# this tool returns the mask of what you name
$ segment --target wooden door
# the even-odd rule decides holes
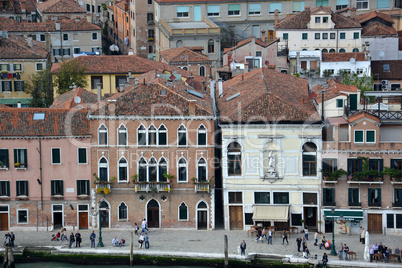
[[[230,206],[229,208],[230,226],[230,230],[243,230],[243,216],[242,207],[240,206]]]
[[[100,210],[101,223],[101,227],[104,228],[109,228],[109,211],[107,210]]]
[[[79,212],[79,229],[88,229],[88,212]]]
[[[149,207],[147,213],[148,227],[153,228],[159,228],[159,208],[151,207],[150,209]]]
[[[377,234],[381,234],[382,232],[382,214],[368,214],[368,230],[370,234],[376,233]]]
[[[207,230],[207,211],[198,211],[197,214],[197,222],[198,220],[197,226],[198,230]]]
[[[8,213],[1,213],[0,216],[0,231],[6,231],[10,230],[8,228]]]

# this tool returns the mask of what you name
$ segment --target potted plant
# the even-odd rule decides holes
[[[132,180],[133,183],[137,183],[138,181],[139,174],[135,174],[131,176]]]
[[[197,183],[197,179],[198,178],[194,177],[190,180],[192,180],[195,185]]]
[[[21,163],[17,162],[16,161],[15,166],[17,168],[21,166]]]
[[[320,169],[320,172],[322,172],[324,180],[329,181],[336,181],[343,175],[347,175],[348,173],[348,172],[342,169],[338,169],[332,172],[328,171],[323,171],[325,170]]]
[[[170,183],[172,179],[173,180],[175,177],[176,176],[166,173],[166,171],[163,175],[165,179],[166,177],[167,182]]]
[[[402,170],[394,169],[396,168],[385,167],[383,172],[381,174],[388,175],[394,180],[392,181],[401,182],[402,180]]]

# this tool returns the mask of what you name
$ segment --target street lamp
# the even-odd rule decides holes
[[[98,247],[104,247],[104,245],[102,241],[101,225],[101,216],[100,209],[102,202],[103,201],[99,201],[98,213],[99,221],[99,240],[97,246]]]
[[[335,256],[337,255],[337,253],[335,249],[335,241],[334,232],[335,234],[334,229],[334,225],[335,217],[334,219],[335,209],[333,208],[331,208],[332,220],[332,249],[330,253],[330,255]]]

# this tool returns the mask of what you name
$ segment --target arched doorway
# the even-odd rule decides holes
[[[111,227],[109,225],[109,204],[105,201],[101,201],[99,207],[99,215],[101,223],[101,227],[107,228]]]
[[[148,227],[153,228],[159,228],[159,205],[157,201],[153,199],[152,200],[148,202],[147,209],[147,215]]]
[[[201,201],[197,206],[197,229],[200,230],[207,230],[208,226],[208,208],[207,204],[203,201]]]

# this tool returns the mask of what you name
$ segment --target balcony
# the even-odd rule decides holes
[[[195,183],[195,192],[209,192],[210,188],[210,186],[208,182],[197,182],[199,183]]]
[[[103,193],[106,194],[110,194],[111,190],[110,184],[112,183],[110,182],[109,182],[101,180],[102,181],[96,181],[96,192],[99,194]]]
[[[392,203],[392,207],[398,207],[398,208],[402,207],[402,202],[398,202],[396,203]]]
[[[350,202],[350,200],[348,204],[349,206],[350,207],[361,207],[361,202]]]
[[[383,177],[379,172],[371,170],[372,171],[360,172],[356,172],[348,175],[348,183],[352,183],[363,184],[367,183],[370,184],[377,183],[382,184],[383,182]]]
[[[334,206],[335,207],[336,206],[336,202],[335,201],[331,202],[333,201],[324,201],[323,204],[323,206]]]
[[[136,182],[134,187],[134,191],[137,193],[138,192],[151,192],[153,193],[166,192],[170,193],[171,191],[171,183],[169,182]]]

